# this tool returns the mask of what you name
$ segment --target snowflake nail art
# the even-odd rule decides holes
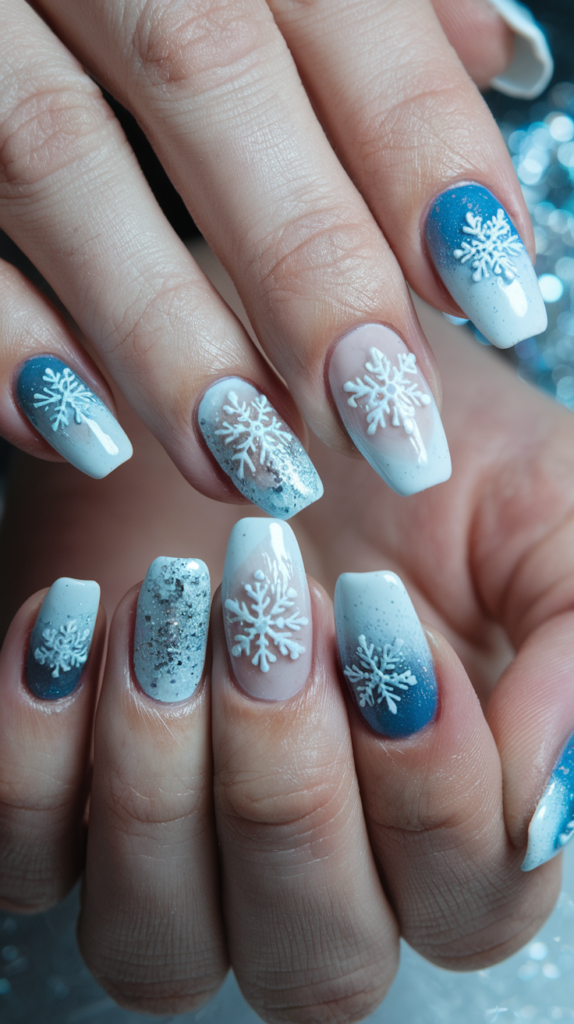
[[[269,514],[278,518],[287,519],[322,496],[323,490],[321,482],[307,454],[297,438],[279,416],[266,397],[246,381],[236,378],[228,378],[217,382],[204,395],[198,410],[198,424],[207,445],[221,467],[242,494]]]
[[[517,275],[517,269],[510,256],[519,254],[525,248],[517,235],[513,234],[511,226],[502,208],[499,208],[494,216],[483,223],[483,217],[473,215],[469,210],[466,215],[466,224],[462,226],[462,232],[470,237],[470,241],[462,241],[460,248],[453,250],[453,256],[463,264],[471,260],[473,281],[478,282],[483,278],[488,278],[491,272],[498,275],[502,274],[511,282]]]
[[[51,367],[47,367],[42,378],[45,383],[42,391],[34,394],[33,405],[35,409],[41,409],[49,414],[49,418],[53,431],[69,425],[71,416],[79,425],[87,418],[86,414],[90,407],[95,401],[95,396],[67,366],[60,372],[55,372]]]
[[[546,788],[539,801],[529,825],[527,850],[522,866],[522,871],[530,871],[556,856],[574,837],[574,732],[568,739],[552,771]]]
[[[64,577],[56,581],[49,590],[40,609],[31,634],[26,672],[28,685],[33,694],[41,699],[55,699],[69,695],[76,687],[88,658],[99,604],[100,587],[93,581],[83,581]]]
[[[402,426],[406,434],[412,434],[416,429],[415,419],[417,407],[431,404],[431,396],[425,391],[421,390],[417,381],[409,380],[408,377],[418,376],[415,354],[411,353],[399,352],[397,356],[397,364],[393,364],[379,349],[372,347],[370,351],[371,360],[366,362],[365,369],[369,372],[361,378],[345,382],[343,389],[352,395],[348,400],[348,405],[354,408],[362,401],[367,412],[368,434],[374,434],[379,426],[383,429],[387,426],[387,419],[395,427]]]
[[[436,681],[431,654],[418,618],[400,578],[390,572],[366,573],[346,573],[338,578],[335,594],[335,611],[338,645],[343,672],[362,716],[378,734],[390,737],[406,736],[419,730],[429,723],[435,713],[437,701]]]
[[[277,520],[243,519],[233,528],[228,545],[222,584],[225,632],[234,672],[241,687],[252,696],[262,699],[286,699],[304,686],[310,667],[311,643],[311,622],[308,587],[299,549],[293,533],[287,524]]]

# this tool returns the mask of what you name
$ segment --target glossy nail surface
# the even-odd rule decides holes
[[[339,652],[343,672],[361,714],[374,731],[388,738],[407,736],[423,728],[433,717],[437,704],[437,685],[431,653],[419,620],[406,590],[399,577],[391,572],[380,571],[364,573],[344,573],[338,578],[335,593],[335,615]]]
[[[198,409],[198,423],[207,445],[221,467],[241,493],[268,514],[281,519],[288,519],[323,495],[323,485],[309,457],[297,437],[279,417],[265,396],[249,383],[239,378],[227,378],[216,382],[205,394]]]
[[[19,406],[35,428],[55,450],[77,468],[92,478],[103,478],[131,457],[133,451],[130,441],[118,422],[104,403],[63,361],[51,356],[40,356],[28,360],[21,368],[17,383],[17,398]]]
[[[198,559],[158,557],[150,565],[138,597],[134,637],[134,668],[137,679],[144,692],[160,702],[171,703],[184,700],[191,696],[202,678],[208,631],[211,593],[209,571],[204,562]]]
[[[415,355],[409,351],[399,335],[387,327],[375,323],[358,326],[341,338],[333,351],[329,365],[329,380],[332,394],[343,423],[355,445],[375,470],[394,491],[402,495],[410,495],[445,481],[451,476],[451,460],[442,422],[433,396],[417,364]]]
[[[529,826],[527,851],[522,866],[522,871],[530,871],[554,857],[574,837],[574,733],[568,740],[552,772],[549,783],[537,806]]]
[[[447,190],[435,198],[430,208],[426,226],[426,237],[430,256],[448,291],[477,328],[497,347],[506,348],[545,330],[547,326],[547,315],[534,268],[523,244],[506,212],[493,194],[481,185],[468,183]]]
[[[309,591],[302,559],[295,535],[288,525],[278,520],[247,518],[239,521],[232,529],[227,550],[222,583],[222,598],[225,632],[233,670],[238,684],[250,696],[263,700],[281,700],[292,696],[304,687],[310,670],[312,654],[312,624]]]
[[[26,668],[27,684],[32,693],[40,699],[52,700],[67,696],[74,690],[78,683],[89,655],[99,605],[100,587],[96,582],[62,577],[52,585],[43,602],[31,633]]]

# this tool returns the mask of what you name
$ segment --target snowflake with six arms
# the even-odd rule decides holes
[[[47,628],[42,631],[43,644],[34,651],[34,659],[42,665],[47,665],[52,671],[51,676],[58,679],[60,672],[65,673],[76,667],[84,665],[87,660],[90,643],[91,629],[79,630],[75,619],[58,628]]]
[[[255,474],[256,468],[251,455],[256,456],[259,448],[258,459],[260,466],[265,466],[270,460],[276,449],[287,444],[291,439],[291,433],[282,429],[283,424],[275,415],[272,407],[265,396],[261,395],[248,402],[240,402],[235,392],[230,391],[227,396],[228,404],[223,406],[224,412],[236,419],[231,423],[224,421],[222,429],[215,431],[216,435],[220,435],[226,438],[226,445],[238,441],[232,460],[238,462],[238,478],[244,479],[246,466]]]
[[[298,594],[279,573],[276,563],[267,558],[267,572],[258,569],[254,574],[254,584],[246,583],[243,587],[249,599],[249,605],[244,601],[229,598],[225,602],[225,609],[233,614],[228,617],[228,624],[239,623],[244,627],[244,632],[236,634],[233,638],[236,642],[232,649],[232,656],[239,657],[244,653],[251,658],[251,663],[265,673],[269,670],[270,664],[277,661],[277,655],[270,649],[273,644],[282,655],[295,660],[307,649],[291,637],[308,623],[308,618],[300,615],[298,608],[291,612]]]
[[[86,418],[85,414],[91,403],[95,401],[94,395],[67,366],[62,372],[54,372],[51,368],[46,369],[42,379],[47,383],[42,392],[34,394],[34,407],[51,411],[50,419],[53,431],[57,431],[61,425],[65,427],[69,425],[71,414],[79,425]]]
[[[517,275],[516,268],[510,257],[519,254],[524,247],[518,235],[512,233],[512,228],[501,207],[496,214],[484,223],[482,218],[467,211],[466,218],[467,224],[462,226],[462,232],[470,237],[470,241],[463,241],[460,248],[453,250],[453,256],[463,264],[470,260],[473,271],[472,277],[475,282],[490,276],[489,271],[497,275],[503,275],[511,282]]]
[[[390,417],[393,426],[402,426],[407,434],[412,434],[415,430],[416,407],[430,404],[431,400],[429,395],[419,389],[417,381],[407,380],[408,376],[419,376],[414,353],[398,353],[398,366],[393,365],[389,359],[379,350],[373,347],[370,351],[371,361],[366,362],[365,367],[369,375],[344,383],[344,391],[353,393],[347,401],[349,406],[356,408],[358,402],[365,399],[364,407],[367,411],[368,434],[374,434],[379,426],[386,428],[385,416]]]
[[[392,714],[397,714],[397,703],[402,697],[394,691],[400,689],[405,690],[417,684],[417,678],[408,668],[397,672],[397,666],[404,662],[401,650],[404,641],[397,639],[391,644],[385,644],[382,648],[368,643],[364,635],[360,635],[358,639],[359,645],[356,652],[359,665],[345,666],[344,673],[352,684],[361,684],[355,687],[360,707],[368,706],[372,707],[386,701],[388,709]]]

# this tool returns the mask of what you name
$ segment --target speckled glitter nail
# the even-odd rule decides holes
[[[343,674],[349,686],[360,713],[375,732],[390,738],[410,735],[426,726],[435,714],[437,703],[437,688],[433,661],[427,641],[409,596],[399,577],[391,572],[379,571],[363,573],[343,573],[337,581],[335,595],[335,613],[338,645]]]
[[[537,806],[529,826],[527,851],[522,866],[522,871],[530,871],[551,859],[564,848],[574,835],[574,732],[569,738],[552,772],[548,785]]]
[[[321,497],[323,493],[322,483],[309,457],[297,437],[281,419],[266,397],[247,381],[236,377],[219,380],[205,394],[198,409],[198,423],[207,445],[221,467],[241,493],[264,511],[275,518],[288,519]]]
[[[134,634],[134,668],[137,679],[144,692],[160,702],[171,703],[184,700],[191,696],[202,678],[209,622],[210,598],[210,581],[209,572],[204,562],[198,559],[158,557],[151,563],[139,593]]]
[[[97,616],[100,596],[100,586],[95,582],[63,577],[54,582],[43,601],[31,634],[26,667],[27,686],[35,696],[43,700],[55,700],[69,695],[77,686],[88,658]]]

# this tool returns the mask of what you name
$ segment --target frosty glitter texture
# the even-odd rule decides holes
[[[538,804],[529,826],[527,851],[522,866],[522,871],[530,871],[551,859],[571,840],[574,833],[574,733],[568,740],[552,772],[549,783]]]
[[[31,634],[26,669],[27,683],[33,694],[41,699],[52,700],[69,695],[76,687],[88,658],[99,605],[100,589],[96,582],[78,580],[64,577],[57,580],[49,590],[40,609]]]

